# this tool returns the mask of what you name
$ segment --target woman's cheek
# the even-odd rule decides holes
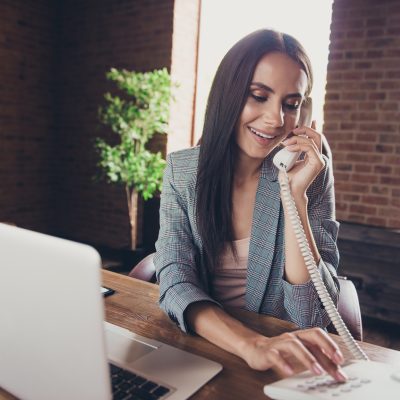
[[[290,114],[286,114],[284,117],[285,132],[288,133],[290,132],[297,127],[299,120],[299,118],[300,116],[298,112],[296,113]]]

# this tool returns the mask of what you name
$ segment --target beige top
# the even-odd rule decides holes
[[[246,279],[250,237],[239,240],[233,242],[237,252],[238,258],[237,263],[234,257],[230,246],[226,246],[221,258],[221,264],[216,270],[213,277],[213,297],[219,302],[224,305],[245,308]]]

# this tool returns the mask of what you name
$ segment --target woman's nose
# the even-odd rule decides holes
[[[264,112],[263,117],[263,121],[266,125],[270,127],[277,128],[282,127],[284,124],[284,116],[283,111],[281,106],[272,106],[272,104],[270,108],[269,106]]]

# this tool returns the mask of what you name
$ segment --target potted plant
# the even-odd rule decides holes
[[[135,249],[137,245],[137,213],[138,195],[142,196],[144,200],[151,198],[161,187],[165,162],[160,152],[153,153],[145,146],[155,133],[167,133],[167,125],[169,117],[169,108],[171,89],[171,83],[170,76],[166,68],[143,73],[112,68],[106,75],[108,79],[116,83],[117,87],[124,93],[124,98],[108,93],[104,95],[107,104],[99,109],[99,118],[102,123],[109,126],[114,133],[118,135],[118,139],[115,145],[108,144],[103,138],[96,138],[95,146],[99,156],[98,164],[102,171],[102,175],[111,183],[123,186],[125,188],[131,232],[131,250]]]

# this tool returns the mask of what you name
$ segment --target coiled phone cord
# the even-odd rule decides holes
[[[297,241],[311,279],[316,289],[320,299],[330,319],[339,335],[348,349],[357,360],[368,360],[368,357],[352,336],[337,310],[331,297],[327,290],[317,267],[302,225],[298,213],[295,203],[290,191],[289,179],[286,171],[283,171],[284,178],[281,184],[281,188],[282,198],[287,208],[290,220],[294,228]]]

